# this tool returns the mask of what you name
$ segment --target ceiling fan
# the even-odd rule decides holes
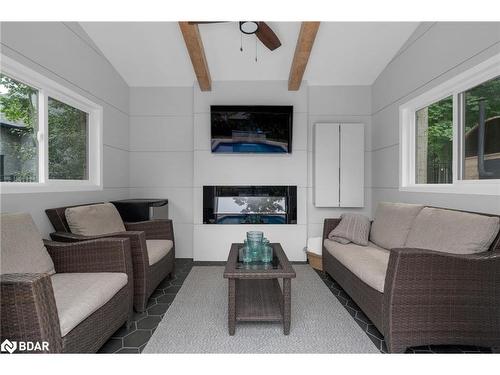
[[[241,32],[248,35],[255,34],[258,39],[270,50],[272,51],[276,49],[281,46],[281,42],[274,32],[265,22],[259,21],[239,21],[239,28]],[[229,21],[191,21],[190,24],[205,24],[220,23],[231,22]]]

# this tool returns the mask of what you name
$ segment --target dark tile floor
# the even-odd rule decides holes
[[[124,327],[120,328],[101,348],[99,353],[141,353],[154,331],[166,312],[193,266],[193,261],[190,259],[176,259],[175,275],[172,279],[168,278],[162,281],[149,300],[146,311],[134,314],[131,326],[128,330]]]
[[[141,353],[154,331],[166,312],[193,266],[201,266],[224,265],[224,262],[194,262],[190,259],[176,259],[176,265],[175,276],[171,279],[167,278],[160,284],[151,297],[146,311],[142,313],[136,313],[133,318],[133,322],[130,329],[121,328],[104,344],[98,353]],[[330,276],[323,272],[316,271],[322,280],[358,324],[383,354],[387,351],[383,336],[354,302]],[[491,353],[490,348],[484,348],[465,346],[426,346],[407,349],[407,353]]]

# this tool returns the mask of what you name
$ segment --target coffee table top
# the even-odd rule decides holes
[[[239,258],[240,249],[245,245],[242,243],[232,243],[230,251],[224,272],[224,278],[259,279],[286,278],[295,278],[296,276],[295,272],[291,264],[279,243],[273,243],[269,244],[273,247],[273,261],[270,263],[256,263],[244,264]]]

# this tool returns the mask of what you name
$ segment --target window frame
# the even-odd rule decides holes
[[[102,167],[103,163],[103,107],[83,96],[6,56],[0,54],[0,72],[20,82],[32,87],[38,91],[38,131],[37,135],[38,145],[38,182],[0,182],[0,194],[50,192],[81,191],[95,191],[103,189]],[[87,140],[88,180],[71,180],[49,179],[48,162],[48,97],[50,97],[87,113],[88,113]]]
[[[467,194],[500,195],[500,179],[468,180],[462,179],[464,142],[462,131],[463,105],[462,97],[464,92],[500,75],[500,53],[465,71],[403,104],[399,108],[399,191],[416,192],[445,193]],[[416,143],[416,114],[418,110],[451,96],[453,101],[452,178],[452,183],[446,184],[419,184],[415,183]]]

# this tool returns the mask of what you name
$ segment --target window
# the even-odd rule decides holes
[[[0,77],[0,184],[2,193],[85,190],[102,189],[101,165],[102,145],[102,108],[89,100],[3,56]]]
[[[488,179],[500,179],[500,77],[495,78],[468,90],[463,94],[464,108],[464,123],[463,130],[464,152],[462,156],[463,174],[463,179],[467,180]]]
[[[452,183],[452,139],[453,131],[452,108],[452,97],[449,97],[416,111],[416,184],[439,183]]]
[[[400,191],[441,192],[500,195],[500,54],[417,97],[400,107]]]
[[[0,181],[13,182],[38,182],[38,142],[37,138],[38,130],[38,90],[0,73],[0,177]]]
[[[88,180],[87,165],[87,137],[88,113],[80,110],[50,97],[48,99],[48,139],[49,161],[49,179],[76,180]]]

